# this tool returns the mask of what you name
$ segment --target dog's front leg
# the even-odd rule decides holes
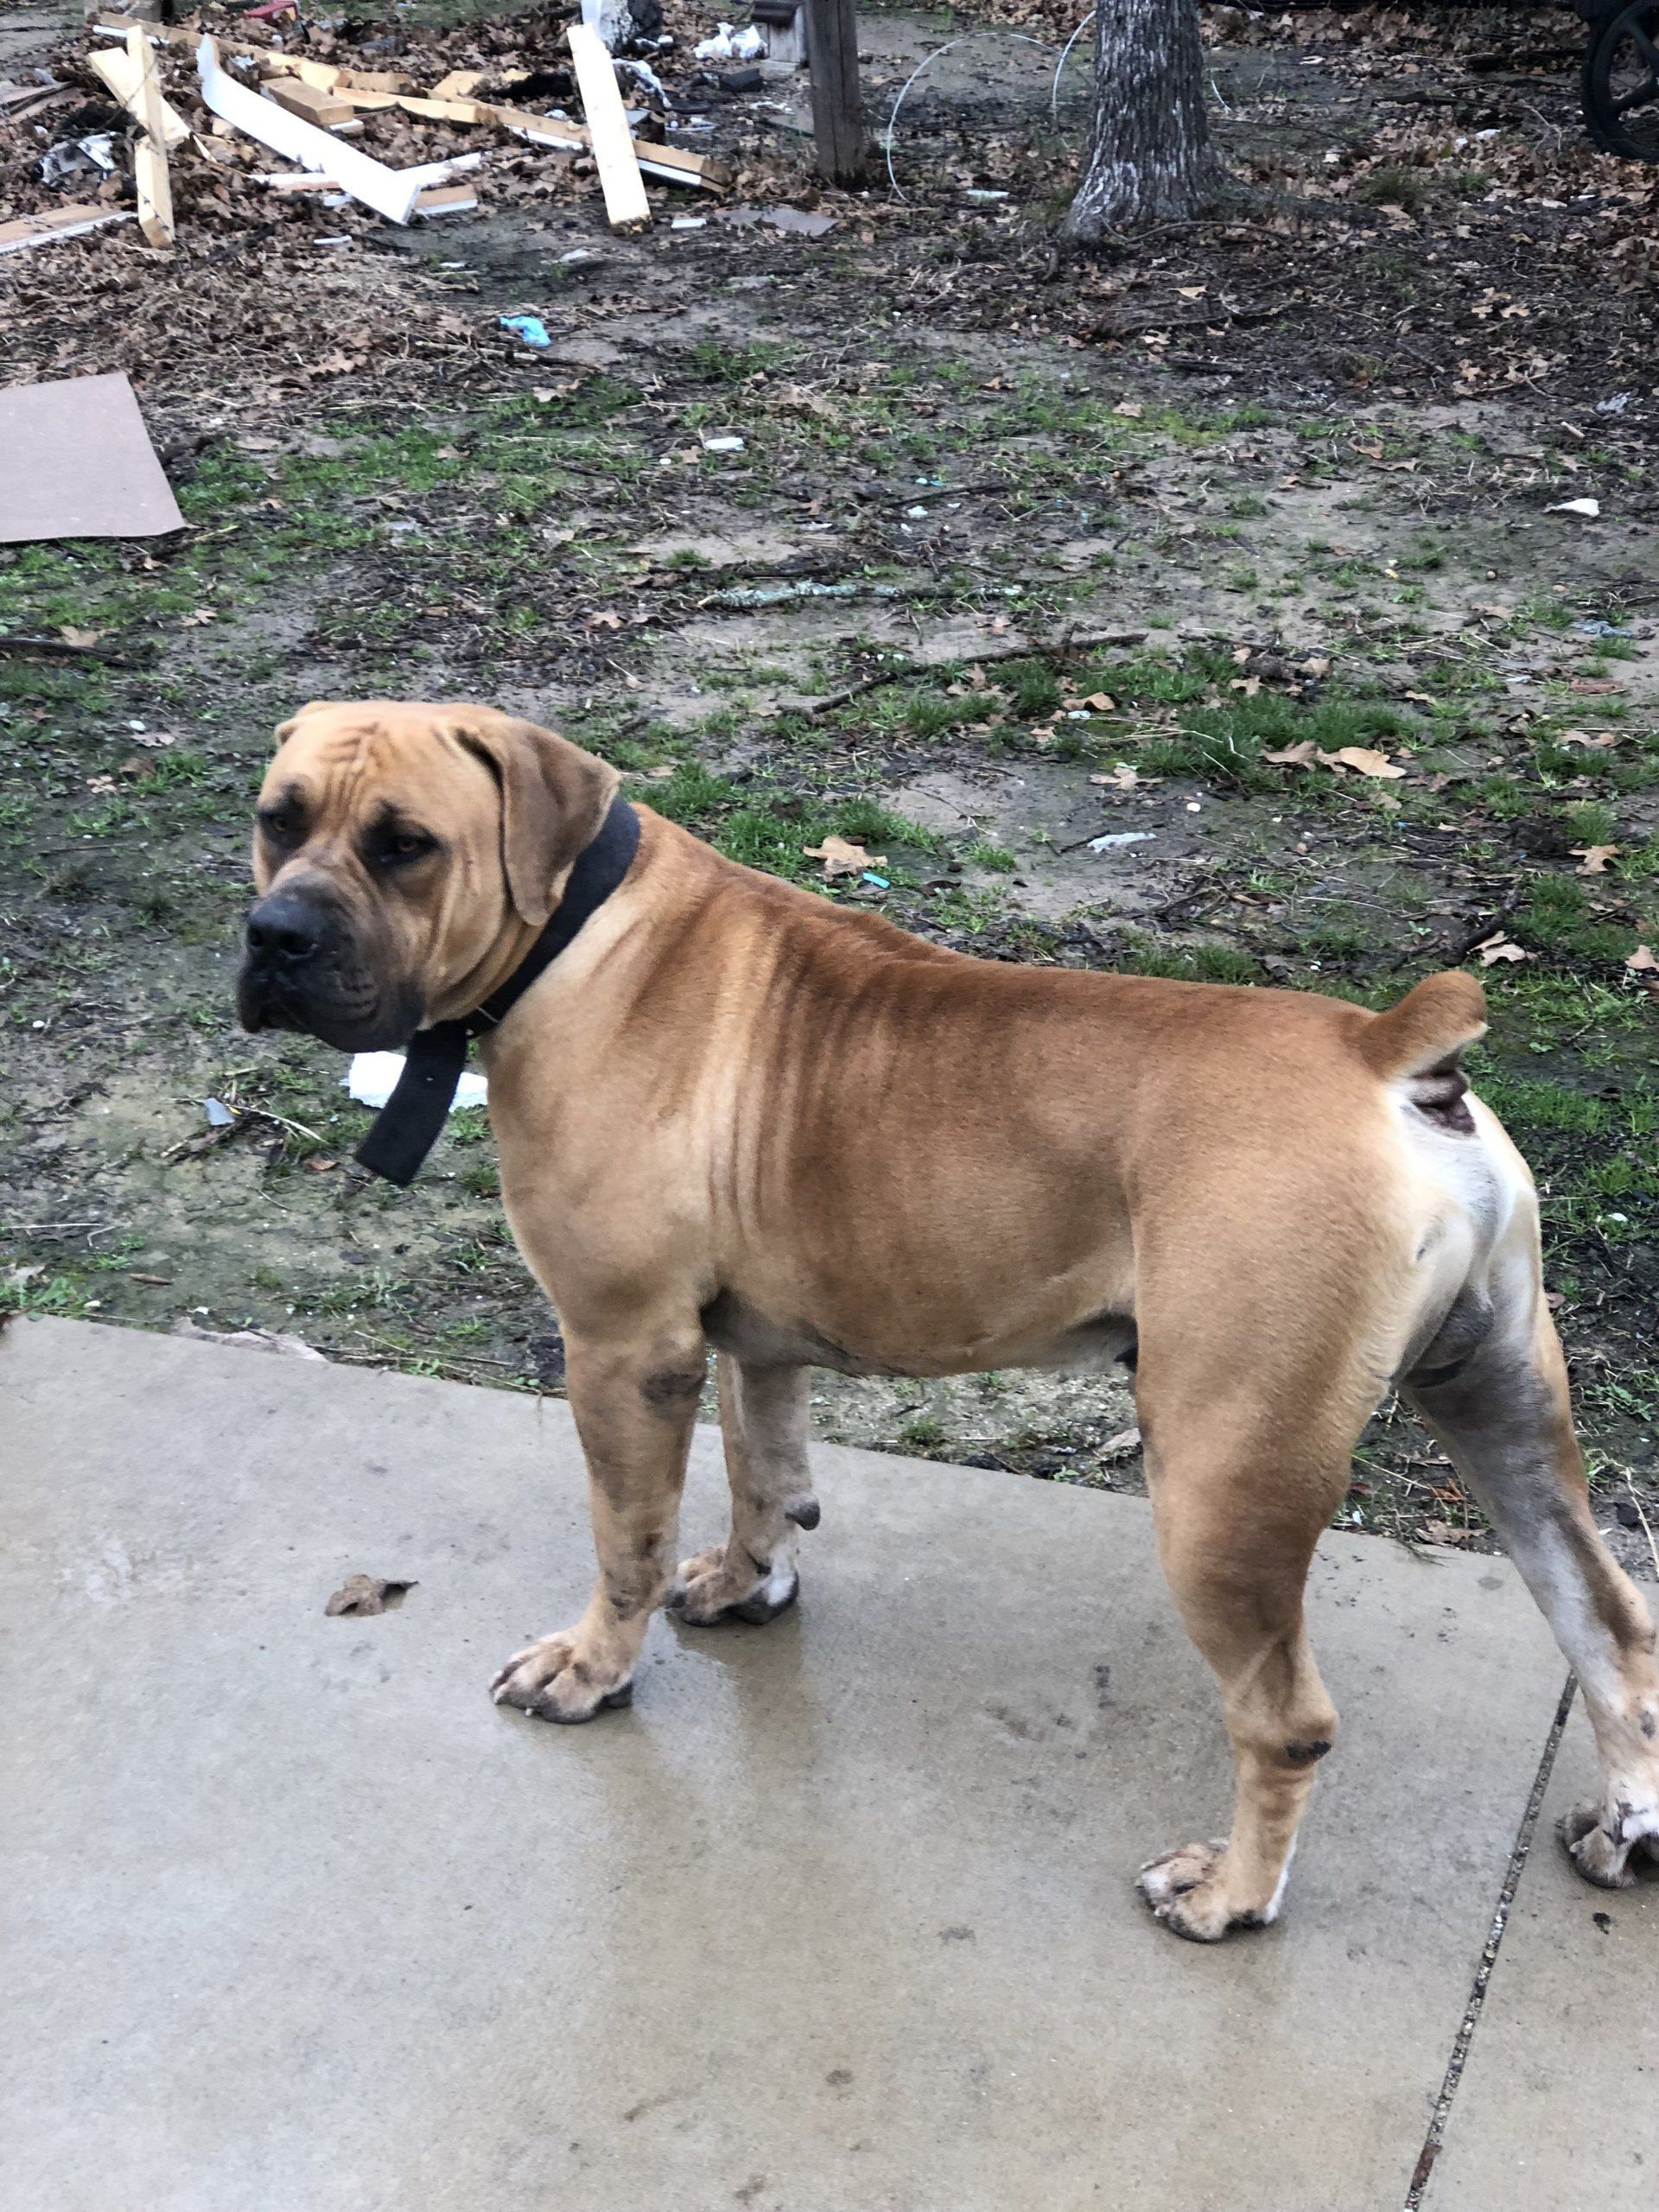
[[[662,1602],[671,1581],[686,1459],[705,1370],[705,1349],[699,1325],[652,1327],[622,1342],[567,1332],[567,1388],[587,1461],[599,1576],[587,1609],[573,1629],[543,1637],[512,1657],[493,1682],[493,1697],[540,1718],[562,1722],[585,1721],[603,1707],[631,1702],[632,1678],[651,1614]]]

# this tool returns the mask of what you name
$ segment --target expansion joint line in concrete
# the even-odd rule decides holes
[[[1488,1935],[1476,1968],[1464,2014],[1451,2052],[1440,2089],[1405,2196],[1402,2212],[1417,2212],[1423,2201],[1484,2005],[1486,1991],[1500,1949],[1514,1897],[1532,1845],[1535,1827],[1577,1686],[1575,1677],[1569,1673],[1545,1745],[1507,1866]]]

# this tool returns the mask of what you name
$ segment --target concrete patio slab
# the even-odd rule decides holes
[[[486,1681],[514,1643],[575,1617],[591,1573],[582,1481],[562,1404],[78,1324],[33,1321],[0,1338],[0,1416],[9,1470],[0,1503],[0,1888],[8,1902],[0,2108],[4,2212],[1029,2212],[1397,2211],[1423,2138],[1562,1682],[1561,1662],[1508,1567],[1485,1559],[1422,1561],[1372,1538],[1331,1539],[1313,1578],[1313,1634],[1345,1725],[1310,1819],[1283,1923],[1216,1949],[1173,1941],[1135,1902],[1128,1878],[1153,1850],[1225,1827],[1227,1764],[1214,1694],[1164,1595],[1143,1503],[989,1473],[825,1447],[801,1606],[765,1630],[653,1631],[634,1708],[569,1731],[492,1707]],[[372,1619],[325,1618],[327,1595],[354,1570],[417,1580],[403,1607]],[[684,1517],[689,1548],[724,1525],[717,1438],[699,1434]]]
[[[1649,1875],[1630,1891],[1603,1892],[1586,1886],[1572,1870],[1554,1840],[1557,1818],[1573,1802],[1593,1794],[1597,1764],[1581,1700],[1574,1700],[1545,1800],[1424,2203],[1425,2212],[1563,2212],[1593,2204],[1597,2212],[1651,2212],[1659,2193],[1659,1881]]]

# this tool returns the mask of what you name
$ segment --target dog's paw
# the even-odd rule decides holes
[[[721,1544],[682,1562],[666,1602],[670,1609],[689,1625],[703,1626],[736,1620],[753,1625],[766,1624],[792,1604],[798,1593],[798,1575],[791,1561],[779,1555],[764,1573],[738,1547]],[[738,1565],[730,1564],[729,1554],[736,1550]]]
[[[1582,1878],[1599,1887],[1612,1889],[1633,1887],[1637,1877],[1630,1860],[1638,1854],[1659,1864],[1659,1819],[1650,1809],[1645,1818],[1625,1804],[1616,1804],[1611,1815],[1603,1799],[1581,1802],[1563,1815],[1557,1826],[1560,1841]]]
[[[571,1724],[588,1720],[602,1709],[629,1705],[632,1698],[632,1679],[614,1668],[607,1669],[579,1654],[574,1634],[547,1636],[515,1654],[496,1675],[490,1688],[494,1703],[510,1705],[532,1716],[554,1722]]]
[[[1278,1898],[1264,1908],[1239,1910],[1230,1897],[1226,1876],[1226,1839],[1189,1844],[1162,1854],[1144,1865],[1136,1880],[1141,1895],[1156,1916],[1174,1933],[1192,1942],[1219,1942],[1235,1926],[1260,1926],[1274,1917]]]

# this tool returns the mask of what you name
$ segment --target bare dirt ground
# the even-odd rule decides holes
[[[0,550],[0,1273],[5,1303],[154,1325],[283,1331],[340,1357],[556,1390],[559,1335],[505,1237],[483,1117],[463,1115],[409,1193],[362,1179],[341,1059],[308,1041],[242,1037],[230,1004],[251,800],[276,721],[308,696],[480,696],[556,724],[629,771],[632,790],[747,861],[810,881],[826,830],[863,842],[870,869],[824,891],[986,956],[1325,989],[1383,1004],[1433,965],[1480,966],[1494,1009],[1477,1077],[1535,1165],[1546,1199],[1550,1290],[1570,1351],[1603,1522],[1629,1564],[1652,1573],[1659,1503],[1654,965],[1659,938],[1656,178],[1592,151],[1576,117],[1570,16],[1480,10],[1453,35],[1427,16],[1210,17],[1216,123],[1236,186],[1211,219],[1073,264],[1052,250],[1086,116],[1087,41],[1051,92],[1067,18],[1013,6],[1003,26],[900,10],[862,17],[866,92],[880,122],[920,60],[880,181],[855,196],[812,188],[797,79],[706,108],[737,181],[723,202],[663,191],[647,236],[613,238],[588,176],[513,156],[471,219],[397,233],[347,208],[277,207],[237,175],[190,186],[200,214],[168,259],[124,231],[0,263],[0,330],[16,377],[129,368],[188,519],[168,540]],[[1130,1393],[1096,1380],[1002,1376],[944,1384],[819,1382],[823,1433],[1114,1487],[1140,1481]],[[1486,1541],[1447,1466],[1391,1408],[1364,1440],[1347,1510],[1354,1522],[1433,1542]],[[523,19],[449,31],[431,74],[542,34]],[[816,239],[719,215],[784,203],[833,219]],[[498,324],[521,309],[544,319],[553,346],[531,353]],[[410,130],[396,159],[429,159],[452,142]]]

